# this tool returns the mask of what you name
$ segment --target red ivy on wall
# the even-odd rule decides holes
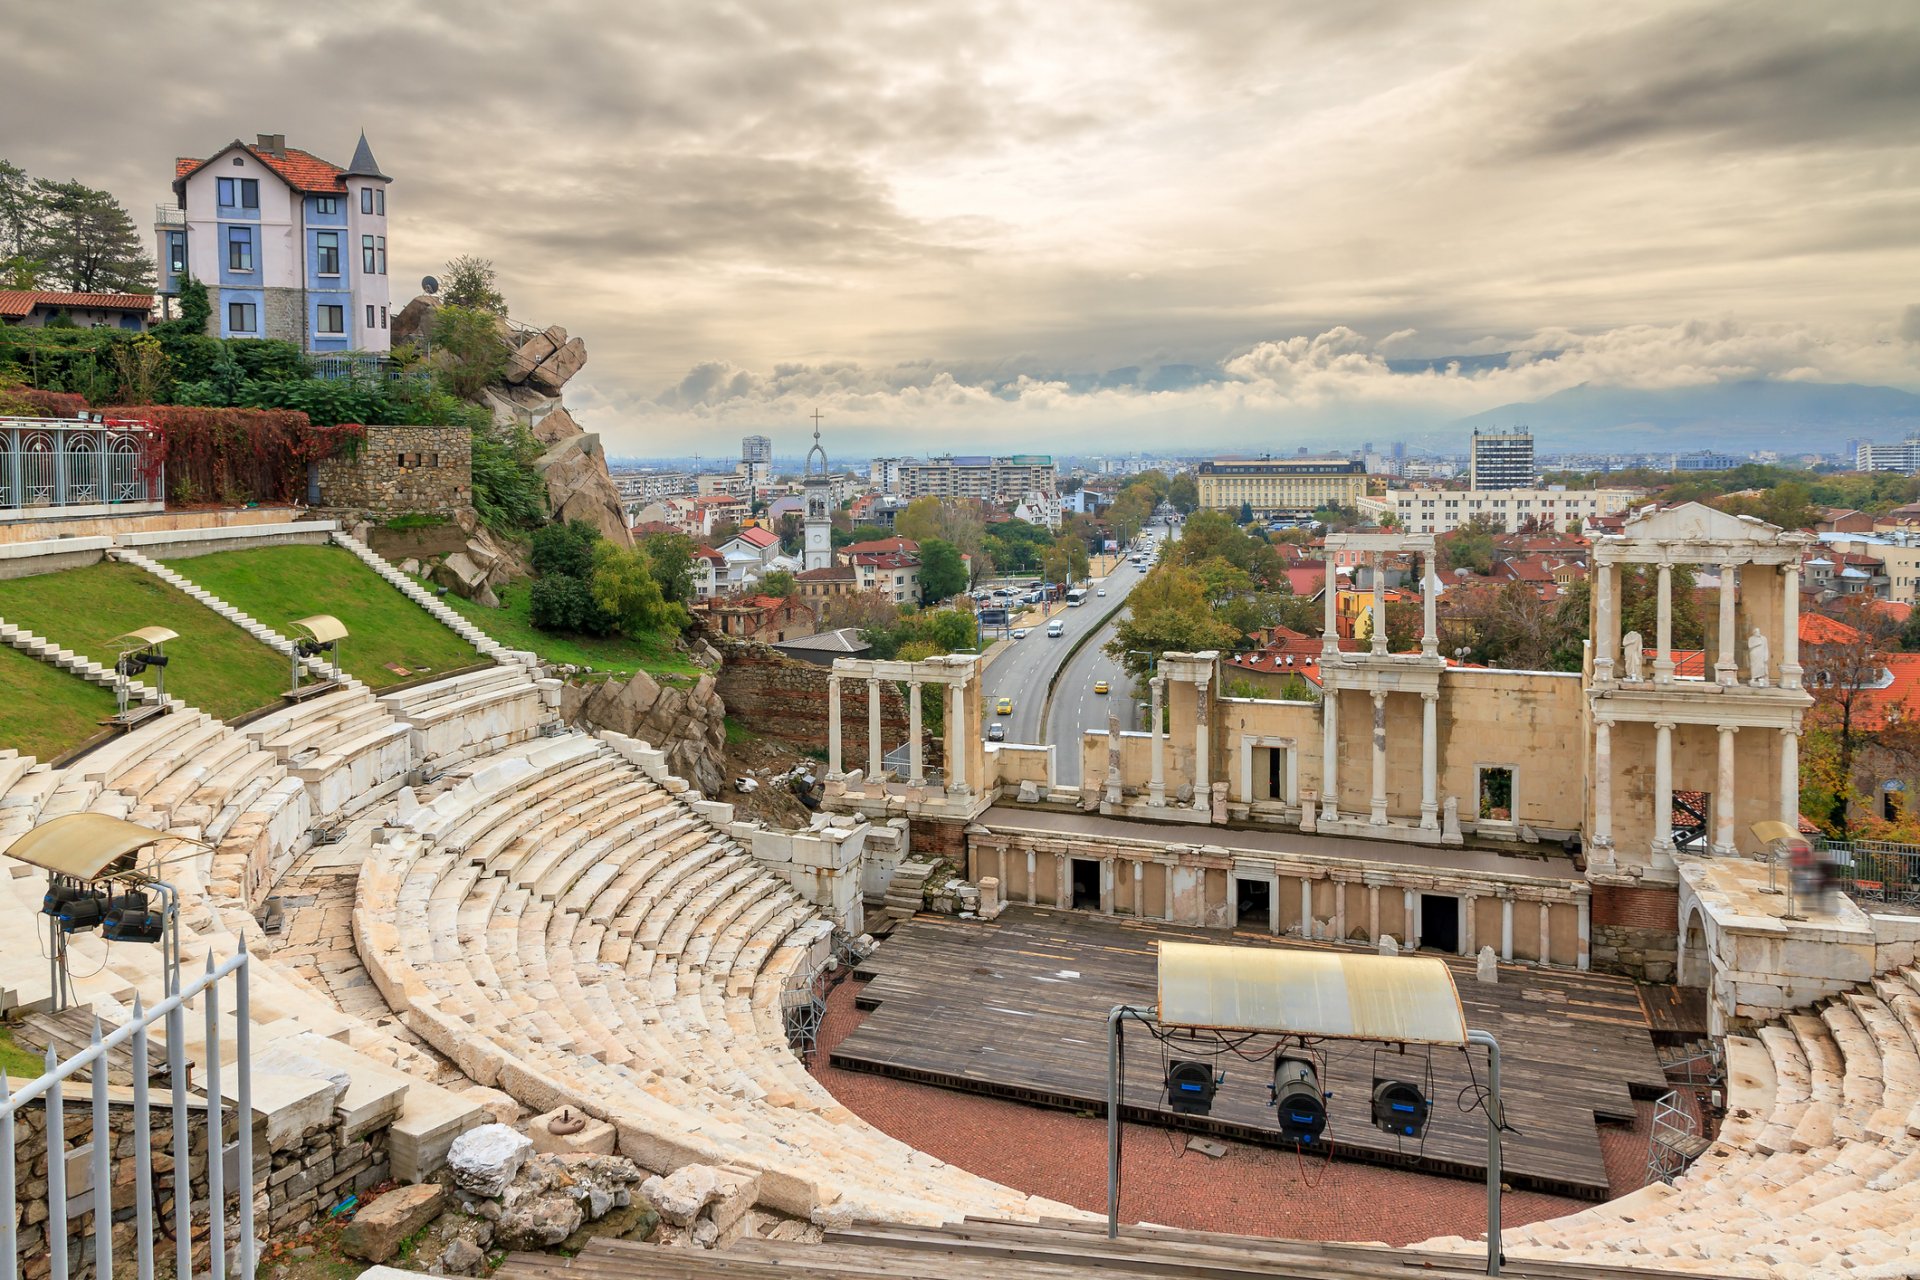
[[[286,502],[304,495],[307,464],[318,459],[357,452],[366,435],[363,425],[314,426],[303,412],[292,410],[179,406],[108,406],[99,410],[107,419],[145,422],[156,429],[163,444],[150,464],[164,464],[169,501]]]

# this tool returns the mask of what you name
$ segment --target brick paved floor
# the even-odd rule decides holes
[[[1184,1139],[1162,1129],[1128,1124],[1124,1137],[1122,1216],[1131,1221],[1277,1237],[1410,1243],[1438,1235],[1480,1236],[1485,1230],[1485,1184],[1345,1161],[1307,1160],[1278,1149],[1231,1142],[1218,1160],[1183,1149]],[[853,1006],[858,984],[847,980],[830,995],[815,1075],[843,1104],[888,1134],[966,1170],[1033,1193],[1104,1213],[1106,1190],[1106,1125],[1105,1120],[829,1067],[828,1054],[865,1016]],[[1636,1126],[1601,1128],[1601,1142],[1615,1196],[1635,1188],[1642,1181],[1652,1104],[1643,1103]],[[1579,1211],[1590,1203],[1528,1191],[1503,1196],[1503,1223],[1514,1226]]]

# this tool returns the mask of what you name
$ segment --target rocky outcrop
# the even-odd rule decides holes
[[[529,571],[521,550],[483,526],[470,510],[445,525],[422,529],[391,529],[369,524],[355,528],[354,535],[406,572],[421,575],[465,598],[472,599],[490,607],[498,607],[497,589],[512,579],[526,576]]]
[[[571,682],[563,689],[562,717],[643,740],[666,753],[670,772],[711,796],[718,796],[725,781],[726,710],[711,675],[703,675],[690,689],[662,685],[645,672],[637,672],[626,681],[611,680],[590,684]]]
[[[617,545],[632,545],[623,505],[608,472],[598,434],[581,432],[558,440],[533,465],[545,481],[551,512],[558,521],[585,520]]]

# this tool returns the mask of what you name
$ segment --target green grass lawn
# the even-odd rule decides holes
[[[290,545],[221,552],[167,562],[167,566],[285,636],[295,637],[292,621],[319,613],[338,618],[350,634],[341,644],[341,664],[348,673],[376,689],[432,672],[445,672],[486,662],[483,655],[343,548],[330,545]],[[389,669],[389,663],[406,669],[404,673]]]
[[[591,666],[595,671],[626,675],[642,669],[655,676],[695,678],[703,672],[686,653],[674,647],[675,636],[670,631],[637,638],[560,636],[538,630],[530,621],[530,591],[528,582],[516,581],[497,591],[503,607],[492,609],[448,593],[446,603],[501,644],[512,649],[532,651],[549,663]]]
[[[114,713],[117,705],[111,692],[9,647],[0,647],[0,747],[9,747],[47,762],[102,731],[97,721]]]
[[[28,1048],[18,1045],[7,1028],[0,1026],[0,1071],[16,1079],[32,1080],[40,1076],[45,1069],[43,1056]]]
[[[166,671],[167,692],[224,721],[276,703],[288,684],[289,664],[280,654],[153,575],[131,565],[104,563],[62,572],[0,581],[0,616],[102,664],[110,664],[119,653],[113,639],[136,628],[158,624],[180,634],[166,649],[172,661]],[[151,670],[139,679],[153,684],[156,673]]]

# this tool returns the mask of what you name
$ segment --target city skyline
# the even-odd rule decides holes
[[[1468,416],[1584,386],[1673,390],[1757,379],[1920,387],[1920,225],[1913,136],[1920,21],[1908,9],[1864,3],[1783,12],[1711,5],[1433,7],[1385,1],[1329,12],[1145,1],[1099,5],[743,6],[565,6],[553,11],[349,4],[326,19],[222,9],[221,93],[183,74],[214,11],[195,3],[100,23],[92,5],[36,6],[13,16],[0,67],[28,96],[47,101],[78,49],[96,74],[143,85],[154,109],[130,114],[114,99],[70,102],[9,142],[8,158],[32,172],[107,186],[141,221],[167,193],[170,162],[264,130],[340,162],[363,126],[394,182],[395,306],[416,279],[460,252],[493,258],[518,316],[585,336],[591,359],[576,384],[579,412],[616,455],[687,453],[716,437],[795,434],[816,406],[846,452],[1159,447],[1175,431],[1196,450],[1326,444],[1355,431],[1416,437]],[[563,86],[525,68],[570,68]],[[1432,370],[1421,360],[1484,357]]]

